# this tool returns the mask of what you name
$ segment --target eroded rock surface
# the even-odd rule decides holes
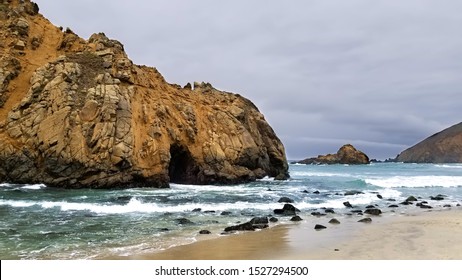
[[[300,161],[297,163],[306,164],[369,164],[369,157],[364,153],[358,150],[350,144],[346,144],[339,149],[336,154],[319,155],[318,157],[310,158]]]
[[[30,1],[3,1],[0,5],[0,18],[2,22],[0,33],[2,54],[0,61],[0,181],[14,183],[44,183],[50,186],[65,187],[167,187],[169,182],[201,184],[248,182],[266,176],[288,179],[288,168],[283,145],[254,104],[240,95],[218,90],[208,83],[200,82],[184,87],[167,83],[155,68],[135,65],[127,56],[121,43],[108,38],[102,33],[93,35],[87,40],[81,39],[69,29],[61,31],[38,13],[38,7]]]

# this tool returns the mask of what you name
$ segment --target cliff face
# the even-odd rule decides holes
[[[410,148],[404,151],[397,156],[396,161],[400,162],[417,163],[462,163],[462,123],[459,123],[431,136]]]
[[[308,158],[298,162],[302,164],[369,164],[369,157],[365,154],[354,147],[350,144],[346,144],[339,149],[336,154],[319,155],[318,157]]]
[[[63,32],[39,14],[37,5],[30,1],[0,1],[0,49],[0,180],[12,183],[44,183],[50,186],[67,187],[131,187],[138,186],[165,187],[170,182],[199,184],[244,182],[267,176],[283,179],[288,178],[288,168],[283,145],[253,103],[239,95],[217,90],[207,83],[197,83],[183,87],[167,83],[155,68],[134,65],[127,56],[121,43],[107,38],[104,34],[95,34],[85,41],[68,29]]]

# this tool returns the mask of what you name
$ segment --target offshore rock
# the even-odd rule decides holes
[[[19,183],[43,183],[49,186],[74,188],[81,187],[109,188],[118,187],[167,187],[170,182],[194,184],[231,184],[251,181],[265,176],[288,179],[288,166],[283,145],[256,106],[250,101],[237,94],[217,90],[209,83],[194,83],[194,88],[169,84],[155,68],[135,65],[127,56],[121,43],[108,38],[102,33],[93,35],[87,40],[80,38],[69,29],[62,31],[38,13],[38,6],[30,1],[13,0],[0,2],[0,46],[2,55],[0,61],[0,182]]]
[[[346,144],[339,149],[336,154],[319,155],[318,157],[314,158],[308,158],[296,163],[305,164],[369,164],[369,157],[364,153],[358,150],[350,144]]]
[[[400,153],[395,160],[396,162],[415,163],[462,163],[462,123],[459,123],[435,134],[429,137],[417,144]]]

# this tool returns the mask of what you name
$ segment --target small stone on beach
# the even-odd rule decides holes
[[[343,205],[348,208],[353,208],[353,207],[349,201],[345,201],[347,202],[343,202]]]
[[[360,220],[357,222],[367,223],[371,223],[372,221],[372,219],[370,218],[365,218]]]
[[[291,221],[302,221],[303,219],[299,216],[295,216],[291,218]]]
[[[318,224],[316,224],[314,228],[316,230],[320,230],[325,229],[328,227]]]
[[[334,218],[332,219],[327,223],[334,224],[340,224],[340,220],[339,222],[338,220]]]

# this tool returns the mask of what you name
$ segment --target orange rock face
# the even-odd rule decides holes
[[[459,123],[441,131],[429,137],[404,151],[397,156],[396,161],[400,162],[417,163],[462,163],[462,123]]]
[[[253,103],[237,94],[219,91],[206,82],[184,87],[167,83],[155,68],[134,65],[127,56],[121,43],[108,38],[103,34],[94,34],[87,40],[81,39],[70,30],[63,32],[38,13],[38,7],[30,1],[4,1],[0,6],[0,45],[2,52],[0,63],[0,181],[15,183],[42,183],[59,187],[167,187],[169,182],[203,184],[245,182],[268,176],[284,179],[288,178],[288,168],[283,145]]]

